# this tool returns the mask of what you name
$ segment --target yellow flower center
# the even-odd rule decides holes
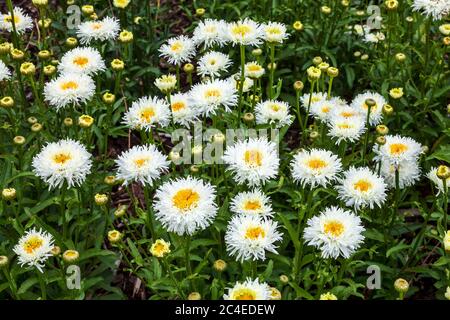
[[[209,64],[213,66],[217,63],[216,59],[210,59],[209,62]]]
[[[376,111],[377,107],[376,103],[375,105],[371,107],[371,112],[372,112]],[[367,104],[365,102],[362,107],[363,107],[363,109],[367,110],[368,108]]]
[[[29,254],[31,254],[38,249],[43,245],[43,239],[37,236],[34,236],[30,238],[23,244],[23,250]]]
[[[93,23],[92,26],[91,26],[93,30],[98,30],[102,28],[102,24],[100,23]]]
[[[146,122],[150,122],[153,117],[155,116],[155,112],[153,108],[151,107],[149,107],[143,110],[142,110],[140,114],[141,120],[144,120]]]
[[[174,206],[181,210],[188,210],[197,206],[200,199],[200,195],[195,191],[189,188],[185,189],[182,189],[177,192],[173,197],[172,201]]]
[[[249,65],[247,67],[248,71],[252,72],[256,72],[261,70],[262,68],[261,66],[254,64]]]
[[[139,168],[140,168],[146,164],[150,159],[149,157],[142,157],[144,158],[139,158],[134,160],[135,165]]]
[[[183,44],[181,42],[177,41],[178,42],[174,42],[171,46],[172,47],[170,47],[172,51],[176,52],[180,52],[182,50],[183,46]]]
[[[356,114],[352,112],[344,112],[346,111],[342,112],[341,113],[340,115],[345,118],[347,118],[352,117]]]
[[[336,126],[340,129],[349,129],[353,127],[348,124],[339,124]]]
[[[262,159],[263,157],[261,152],[257,150],[246,150],[244,156],[244,160],[247,165],[254,167],[258,167],[262,165]]]
[[[256,200],[247,200],[244,206],[244,209],[247,210],[252,210],[252,211],[261,209],[261,205],[260,201]]]
[[[278,112],[281,108],[281,106],[277,104],[273,104],[272,103],[271,108],[274,112]]]
[[[185,107],[186,107],[184,102],[178,101],[180,102],[176,102],[172,103],[171,108],[173,112],[175,112],[185,109]]]
[[[73,63],[81,67],[84,67],[89,61],[89,59],[85,57],[76,57],[73,61]]]
[[[205,98],[217,98],[221,96],[220,90],[216,89],[210,89],[205,92]]]
[[[259,238],[264,238],[266,234],[262,227],[258,226],[256,227],[251,227],[246,230],[245,239],[255,240]]]
[[[362,192],[366,192],[372,188],[372,184],[368,181],[364,179],[362,179],[358,181],[354,184],[354,189],[359,191]]]
[[[68,161],[72,159],[71,155],[66,153],[60,153],[56,155],[55,155],[53,159],[55,163],[60,164],[64,164]]]
[[[334,220],[333,220],[326,222],[324,225],[324,233],[337,237],[341,235],[344,231],[344,226],[341,222]]]
[[[265,29],[268,34],[279,35],[282,33],[281,29],[277,27],[269,27]]]
[[[244,37],[245,36],[251,31],[251,28],[247,25],[237,25],[232,28],[232,33],[238,36]]]
[[[310,168],[315,170],[324,168],[327,165],[326,162],[320,159],[312,159],[308,161],[307,166]]]
[[[256,294],[253,290],[246,288],[241,288],[243,289],[239,289],[234,292],[233,297],[234,300],[256,300]]]
[[[4,18],[4,22],[7,23],[12,23],[12,17],[11,15],[9,16],[5,16]],[[17,24],[20,22],[20,18],[16,15],[14,17],[14,23]]]
[[[321,100],[320,96],[313,96],[311,99],[312,102],[319,102]]]
[[[400,143],[390,144],[389,149],[390,153],[394,155],[399,155],[403,153],[408,150],[408,147],[404,144]]]
[[[154,254],[158,255],[162,255],[161,256],[165,253],[166,249],[166,246],[162,243],[158,242],[160,243],[155,243],[154,247],[153,248]]]
[[[321,111],[324,113],[328,113],[330,110],[329,106],[325,106],[323,107],[322,107]]]
[[[61,89],[65,91],[66,90],[74,90],[78,88],[78,84],[76,82],[72,81],[67,81],[69,82],[66,82],[62,84],[61,85]]]

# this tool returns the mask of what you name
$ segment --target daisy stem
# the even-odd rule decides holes
[[[39,6],[39,11],[41,19],[42,39],[42,49],[46,49],[46,41],[47,35],[46,37],[45,19],[45,13],[46,15],[45,7],[43,7]]]
[[[11,0],[7,0],[7,5],[9,12],[10,10],[11,18],[11,22],[13,30],[13,43],[15,48],[19,48],[19,43],[16,26],[15,24],[14,9]]]
[[[312,99],[314,89],[315,81],[311,81],[311,86],[309,98],[306,115],[305,118],[303,128],[302,141],[305,142],[305,138],[307,125]]]
[[[399,205],[400,197],[400,190],[399,181],[400,175],[398,166],[395,170],[395,200],[394,213],[392,219],[394,220],[396,215],[397,215]],[[392,226],[392,223],[391,224]]]
[[[176,67],[176,72],[177,86],[177,90],[180,91],[181,84],[180,73],[180,65],[177,64]]]
[[[369,138],[370,128],[370,120],[371,106],[368,106],[367,110],[366,125],[366,132],[364,141],[364,145],[362,155],[362,159],[361,157],[362,162],[365,162],[365,158],[367,150]]]
[[[116,74],[115,81],[114,92],[114,96],[115,94],[116,98],[119,91],[121,76],[122,72],[120,71],[119,70]]]
[[[245,79],[245,46],[241,45],[240,46],[241,68],[241,75],[239,85],[239,93],[238,112],[238,123],[240,120],[242,110],[243,90]]]
[[[46,286],[46,281],[45,281],[43,273],[36,269],[37,276],[39,281],[41,292],[42,300],[46,300],[47,299]]]
[[[17,285],[14,280],[11,276],[9,272],[7,267],[3,267],[4,274],[9,284],[9,285],[13,298],[17,300],[20,300],[20,298],[17,294]]]
[[[153,214],[151,208],[151,204],[150,200],[149,191],[147,187],[145,186],[143,186],[145,202],[147,210],[147,221],[153,241],[156,241],[157,237],[156,238],[156,233],[154,227],[153,218]]]
[[[66,239],[67,233],[67,225],[68,223],[66,218],[65,205],[65,194],[66,192],[65,185],[63,185],[60,190],[60,206],[61,214],[63,221],[63,238]]]
[[[253,279],[256,279],[258,275],[257,270],[257,260],[253,260],[251,264],[252,264],[252,275]]]
[[[165,257],[163,257],[162,260],[164,265],[167,270],[172,281],[176,287],[179,295],[180,295],[182,299],[184,299],[186,298],[185,294],[181,288],[170,267],[170,265]]]
[[[274,76],[275,52],[275,46],[274,44],[270,44],[270,57],[271,65],[269,79],[269,99],[273,99],[273,90]]]
[[[187,277],[190,278],[192,277],[192,271],[190,259],[190,244],[191,240],[189,235],[188,234],[185,238],[185,257],[186,269]],[[193,279],[192,278],[190,283],[195,292],[196,291],[194,281],[193,283]]]
[[[443,198],[444,216],[444,230],[448,230],[448,192],[448,188],[447,184],[446,179],[442,179],[443,187]]]
[[[296,102],[295,104],[298,118],[299,126],[300,130],[303,131],[303,124],[301,119],[300,106],[300,94],[301,94],[300,90],[295,90],[296,94]]]
[[[327,99],[329,100],[331,99],[331,95],[333,80],[335,78],[331,77],[330,77],[328,90]]]

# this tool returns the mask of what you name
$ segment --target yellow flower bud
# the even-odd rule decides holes
[[[258,48],[252,50],[252,55],[256,57],[261,56],[262,54],[262,49]]]
[[[199,172],[199,167],[195,165],[191,165],[190,168],[190,172],[194,174]]]
[[[297,31],[302,31],[304,27],[302,23],[300,22],[302,21],[295,21],[293,24],[293,28]]]
[[[14,144],[19,145],[23,145],[26,141],[25,137],[21,136],[15,136],[13,139]]]
[[[78,122],[79,126],[83,128],[87,128],[91,127],[94,122],[94,118],[88,115],[81,115],[78,120]]]
[[[122,236],[122,234],[118,231],[116,230],[112,230],[108,232],[108,239],[111,244],[113,244],[117,243],[121,240]]]
[[[35,74],[36,70],[36,68],[34,64],[30,62],[25,62],[21,64],[20,69],[21,74],[25,76],[31,76]]]
[[[12,49],[10,52],[10,54],[12,58],[13,59],[18,61],[23,59],[25,55],[24,52],[18,49]]]
[[[67,263],[74,263],[78,260],[79,256],[79,252],[75,250],[66,250],[63,254],[63,261]]]
[[[113,3],[114,7],[122,9],[126,8],[129,5],[130,1],[131,0],[114,0]]]
[[[245,122],[250,123],[254,121],[255,117],[253,113],[247,112],[249,113],[245,113],[242,118]]]
[[[403,88],[394,88],[389,91],[390,96],[394,99],[399,99],[403,96],[404,92],[403,93]]]
[[[376,129],[377,133],[381,135],[387,135],[389,133],[389,129],[386,125],[382,124],[381,124],[376,127]]]
[[[406,55],[402,53],[397,53],[395,56],[396,61],[401,62],[405,61],[406,57]]]
[[[38,123],[36,123],[31,126],[31,130],[34,132],[38,132],[42,130],[43,128],[42,124]]]
[[[104,183],[110,186],[112,186],[116,184],[116,180],[115,176],[109,175],[104,178]]]
[[[334,67],[329,67],[327,70],[327,74],[329,77],[334,78],[338,76],[339,74],[339,69]]]
[[[2,190],[2,198],[7,201],[10,201],[15,199],[16,197],[16,189],[14,188],[6,188]]]
[[[91,5],[83,5],[81,9],[83,13],[87,16],[88,16],[94,13],[95,11],[93,6]]]
[[[303,82],[301,81],[296,81],[295,83],[294,81],[293,87],[295,91],[299,91],[303,90],[304,86]]]
[[[368,54],[364,54],[361,56],[361,60],[365,61],[369,59],[369,55]]]
[[[110,104],[110,105],[114,103],[116,98],[114,94],[107,92],[104,94],[103,94],[102,98],[103,102],[107,103],[105,104]]]
[[[409,282],[402,278],[398,278],[394,283],[394,287],[396,290],[397,291],[401,293],[406,293],[409,289]]]
[[[50,251],[53,256],[58,256],[61,252],[61,248],[59,246],[55,246],[50,250],[52,251]]]
[[[132,42],[134,37],[132,32],[131,31],[123,30],[119,35],[119,41],[123,43],[128,43]]]
[[[44,7],[48,5],[48,0],[32,0],[33,5],[35,5],[37,7]]]
[[[214,261],[213,267],[217,272],[221,272],[225,271],[227,267],[227,263],[223,260],[221,259],[217,259],[219,260]]]
[[[203,8],[197,8],[196,11],[196,15],[199,16],[199,17],[204,15],[206,10]]]
[[[332,10],[331,9],[330,7],[326,6],[322,6],[321,8],[321,12],[328,15],[329,14],[330,14]]]
[[[321,75],[321,70],[315,67],[312,66],[307,69],[308,79],[312,82],[317,80],[320,79]]]
[[[119,59],[115,59],[111,62],[111,66],[114,71],[120,71],[124,69],[125,65],[123,61]]]
[[[45,75],[48,76],[52,76],[56,71],[56,67],[52,65],[48,65],[46,66],[45,66],[43,70]]]
[[[387,9],[392,11],[397,9],[399,4],[397,0],[387,0],[386,2],[385,0],[385,5]]]
[[[198,292],[191,292],[188,296],[188,300],[201,300],[201,294]]]
[[[8,265],[9,261],[8,257],[4,256],[0,256],[0,268],[5,267]]]
[[[8,42],[4,42],[0,44],[0,55],[9,54],[12,49],[12,45]]]
[[[70,37],[66,39],[66,43],[65,41],[67,47],[72,48],[76,47],[78,45],[78,41],[77,39],[73,37]]]
[[[385,136],[379,136],[377,137],[375,142],[379,145],[384,145],[386,143],[386,139]]]
[[[94,197],[95,203],[100,206],[106,205],[108,202],[108,196],[105,194],[96,194]]]
[[[274,287],[270,287],[271,297],[270,295],[270,300],[281,300],[282,296],[280,291],[276,288]]]
[[[128,207],[127,205],[121,205],[115,210],[114,215],[117,218],[119,218],[125,215],[127,211]]]
[[[52,22],[53,21],[49,18],[45,18],[47,19],[44,19],[43,24],[41,19],[38,20],[38,26],[41,28],[48,29],[50,26]]]
[[[64,125],[68,127],[72,126],[73,124],[73,119],[69,117],[66,117],[63,122],[64,122]]]
[[[154,256],[158,258],[163,258],[163,257],[171,252],[170,247],[170,242],[167,242],[162,239],[157,239],[152,245],[150,249],[150,253]]]
[[[283,274],[279,276],[280,281],[284,284],[287,284],[289,281],[289,277],[286,275]]]
[[[439,179],[446,180],[449,178],[450,178],[450,168],[448,166],[444,165],[440,165],[437,169],[436,174]]]
[[[314,65],[318,66],[319,64],[323,62],[322,58],[319,56],[315,56],[317,57],[314,57],[312,61]]]
[[[336,296],[330,292],[328,292],[324,294],[321,294],[319,299],[322,300],[338,300]]]
[[[4,108],[12,108],[14,106],[14,102],[13,98],[9,96],[4,96],[0,101],[0,106]]]

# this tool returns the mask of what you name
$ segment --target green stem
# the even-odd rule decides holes
[[[239,86],[238,115],[238,123],[239,123],[241,115],[242,110],[243,96],[243,91],[245,79],[245,46],[241,45],[240,47],[241,67],[241,73]]]
[[[37,274],[40,286],[41,292],[42,300],[46,300],[47,298],[46,288],[46,284],[45,281],[44,276],[40,271],[36,269]]]
[[[370,120],[371,106],[368,106],[367,108],[366,127],[366,132],[364,141],[364,145],[362,155],[362,159],[361,157],[362,162],[365,162],[365,157],[367,152],[367,148],[369,139],[370,127]]]
[[[150,199],[149,192],[148,188],[144,185],[143,188],[144,192],[144,196],[146,204],[145,203],[147,210],[147,221],[153,241],[156,241],[157,237],[154,227],[153,218],[153,213],[151,209],[151,204]]]
[[[275,61],[275,46],[274,44],[270,44],[270,57],[271,65],[269,77],[269,99],[273,99],[273,91],[274,75],[275,67],[274,69]]]

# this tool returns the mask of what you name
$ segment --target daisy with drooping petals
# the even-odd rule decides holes
[[[234,107],[237,103],[238,96],[237,95],[237,91],[234,85],[230,82],[226,80],[215,80],[213,81],[209,81],[205,83],[201,83],[194,85],[190,92],[191,97],[195,106],[200,109],[205,116],[209,116],[211,114],[216,114],[219,107],[223,106],[226,112],[231,111],[230,107]]]
[[[26,265],[29,267],[36,267],[42,274],[45,261],[52,256],[51,250],[53,249],[53,237],[48,233],[44,231],[40,230],[33,229],[27,231],[19,240],[18,244],[16,244],[13,250],[18,256],[18,261],[21,266]]]
[[[59,70],[63,73],[80,73],[90,75],[94,75],[101,71],[105,71],[106,67],[102,57],[97,49],[88,47],[83,48],[79,47],[81,48],[76,48],[69,51],[64,54],[59,65]]]
[[[263,25],[262,28],[264,32],[264,40],[270,43],[283,43],[283,41],[287,39],[289,35],[288,34],[285,25],[281,23],[275,22],[270,22],[268,23]]]
[[[230,210],[237,214],[241,214],[254,215],[264,217],[271,217],[273,214],[272,206],[269,198],[259,189],[254,189],[253,191],[245,192],[241,192],[232,198],[230,205]]]
[[[347,259],[358,249],[365,238],[361,233],[366,230],[362,225],[360,218],[351,212],[337,207],[328,207],[318,216],[313,217],[307,221],[307,226],[304,232],[304,238],[306,243],[321,250],[321,254],[323,258],[332,258],[336,259],[341,256]]]
[[[438,189],[438,194],[443,193],[444,193],[444,184],[443,179],[441,179],[437,176],[437,172],[438,168],[434,167],[433,166],[427,174],[428,179],[429,179],[435,184]],[[447,190],[450,190],[450,177],[445,180],[445,181],[447,188]]]
[[[195,54],[195,46],[193,40],[183,35],[168,39],[167,43],[161,46],[160,50],[160,55],[169,61],[172,65],[180,65],[190,60]]]
[[[231,41],[233,45],[250,45],[255,46],[261,44],[264,36],[264,31],[260,24],[248,18],[246,18],[237,22],[233,22],[228,24],[227,33],[227,38]]]
[[[156,192],[154,206],[156,219],[169,231],[182,235],[186,234],[191,235],[198,231],[204,230],[213,222],[218,210],[217,206],[214,201],[216,196],[216,188],[209,183],[197,178],[188,177],[186,178],[180,178],[169,181],[160,186]]]
[[[203,44],[205,48],[208,48],[217,45],[220,47],[224,45],[227,41],[225,34],[226,33],[227,25],[225,21],[221,20],[209,19],[205,19],[204,21],[200,21],[198,25],[193,32],[193,40],[196,45],[200,45]]]
[[[87,75],[81,74],[64,74],[56,78],[45,84],[44,93],[45,100],[49,102],[49,104],[55,107],[57,111],[69,105],[79,105],[88,102],[94,95],[96,86],[92,78]]]
[[[413,11],[422,11],[425,16],[434,18],[432,20],[440,20],[444,18],[450,14],[450,2],[447,0],[414,0],[412,5]]]
[[[158,179],[162,173],[168,170],[168,166],[170,163],[165,155],[164,155],[153,145],[145,145],[141,146],[135,146],[121,154],[115,162],[117,166],[117,179],[124,179],[124,186],[134,182],[138,182],[145,186],[147,185],[152,186],[154,181]]]
[[[330,151],[319,149],[313,149],[309,150],[303,150],[296,154],[291,163],[291,171],[294,181],[298,182],[303,186],[310,185],[312,189],[318,186],[326,187],[328,184],[337,179],[337,176],[342,169],[342,164],[340,159]]]
[[[241,262],[248,260],[265,260],[266,256],[266,251],[277,253],[274,243],[282,239],[282,235],[277,230],[278,224],[270,219],[254,215],[238,215],[233,217],[229,224],[225,236],[225,241],[228,253],[233,256],[236,256],[236,260]]]
[[[365,100],[372,99],[376,104],[372,106],[370,110],[369,123],[371,125],[377,125],[381,123],[383,117],[382,110],[383,106],[387,103],[383,96],[374,92],[368,91],[361,94],[358,94],[353,100],[350,106],[360,112],[366,119],[368,112],[368,107]]]
[[[210,51],[201,57],[198,62],[198,68],[197,68],[199,76],[209,76],[212,78],[219,77],[221,72],[226,72],[228,68],[231,64],[231,61],[228,55],[218,52],[214,51]]]
[[[267,101],[258,103],[255,107],[255,111],[256,121],[257,124],[273,124],[277,128],[285,126],[289,126],[293,120],[293,116],[289,114],[289,105],[285,102],[273,100],[269,100]]]
[[[119,33],[120,29],[119,20],[114,17],[106,17],[101,20],[89,21],[84,22],[79,25],[76,32],[77,36],[80,40],[81,44],[88,44],[94,41],[100,41],[115,40]]]
[[[420,169],[419,164],[415,161],[401,161],[397,166],[399,173],[399,188],[402,189],[414,185],[420,178]],[[396,188],[395,177],[395,172],[396,166],[388,161],[382,161],[380,165],[381,165],[380,173],[387,183],[388,187],[392,188]]]
[[[170,115],[169,104],[165,100],[154,97],[143,97],[138,100],[132,103],[131,107],[125,114],[123,118],[123,122],[131,128],[133,129],[150,131],[153,126],[160,125],[162,128],[168,125],[170,121]]]
[[[223,157],[224,162],[229,165],[228,170],[234,173],[234,178],[238,184],[248,183],[251,186],[263,184],[268,180],[274,178],[278,174],[279,162],[279,158],[275,143],[267,141],[267,138],[251,138],[245,141],[238,141],[235,145],[227,147]]]
[[[170,109],[171,107],[172,116],[174,123],[178,123],[187,127],[191,124],[197,121],[200,114],[200,110],[194,107],[193,103],[189,95],[185,93],[178,93],[171,96]]]
[[[340,185],[336,186],[338,193],[338,198],[344,201],[347,206],[352,207],[356,210],[368,207],[372,209],[376,206],[381,207],[384,203],[386,199],[386,190],[387,186],[383,179],[366,167],[359,168],[351,167],[344,173],[344,177],[340,181]]]
[[[269,286],[267,283],[263,282],[260,283],[258,277],[254,280],[247,278],[243,283],[237,282],[233,288],[228,288],[228,293],[224,295],[224,300],[270,300],[271,296],[271,291]]]
[[[265,70],[258,62],[254,61],[253,62],[249,62],[245,64],[244,69],[244,76],[252,79],[258,79],[262,77],[264,75],[265,71]]]
[[[87,175],[90,173],[92,165],[91,155],[80,142],[69,139],[49,143],[33,158],[32,162],[33,172],[49,185],[49,189],[56,188],[61,188],[65,182],[68,188],[81,185],[85,180]]]
[[[421,145],[411,138],[407,137],[403,137],[399,135],[385,135],[386,143],[383,145],[374,145],[373,150],[376,154],[375,161],[387,161],[392,164],[398,165],[400,162],[407,161],[416,161],[420,154],[422,150]]]
[[[0,62],[0,82],[5,80],[9,80],[11,77],[11,73],[7,66],[5,64],[1,59]]]
[[[340,144],[342,140],[343,141],[355,142],[359,140],[362,135],[365,131],[365,120],[361,117],[351,117],[347,118],[335,116],[332,116],[329,121],[328,125],[329,129],[328,135],[331,137],[336,139],[336,144]]]
[[[15,29],[18,34],[22,34],[28,30],[31,30],[33,27],[33,21],[31,17],[25,13],[23,9],[18,7],[13,8],[14,21]],[[13,26],[13,22],[12,24],[13,18],[11,12],[7,12],[6,14],[0,14],[0,28],[9,32],[14,32]]]

